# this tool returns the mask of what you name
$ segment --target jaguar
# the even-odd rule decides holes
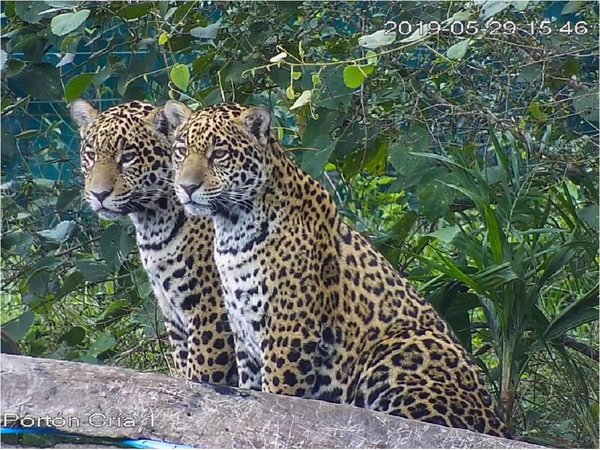
[[[212,218],[215,231],[215,260],[223,283],[226,305],[234,334],[240,386],[267,392],[348,404],[450,427],[462,428],[498,436],[510,436],[508,428],[499,415],[474,363],[446,323],[435,310],[367,240],[342,220],[334,200],[320,182],[303,172],[289,157],[271,131],[269,112],[261,107],[248,108],[237,104],[220,104],[193,111],[180,102],[170,101],[165,106],[165,116],[175,129],[172,157],[176,193],[183,206],[191,216]]]
[[[176,374],[190,380],[238,386],[233,337],[224,300],[219,274],[213,256],[213,227],[211,219],[200,217],[188,217],[176,198],[172,182],[171,153],[173,130],[165,116],[163,108],[136,101],[115,106],[101,113],[85,100],[77,99],[70,104],[70,111],[81,137],[80,153],[81,167],[84,177],[84,196],[91,209],[103,219],[116,220],[128,215],[134,225],[139,255],[164,318],[169,337]]]

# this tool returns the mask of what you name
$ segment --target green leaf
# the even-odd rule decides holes
[[[581,62],[579,59],[575,58],[570,58],[565,61],[565,62],[563,66],[563,70],[566,74],[571,76],[576,75],[578,78],[581,72],[581,68],[580,66]]]
[[[116,300],[109,305],[105,310],[100,313],[96,319],[96,325],[99,327],[106,327],[106,326],[131,312],[132,307],[131,302],[123,300]]]
[[[66,9],[66,8],[71,9],[78,6],[80,2],[79,1],[69,0],[44,0],[45,3],[53,8],[57,8]]]
[[[60,45],[60,49],[62,53],[66,54],[71,53],[76,53],[79,45],[80,40],[82,39],[82,35],[79,31],[68,35],[64,37]]]
[[[505,153],[505,149],[501,146],[496,135],[496,131],[493,126],[490,125],[489,130],[489,135],[495,150],[497,156],[501,166],[507,177],[510,173],[509,162],[507,157]]]
[[[27,252],[33,241],[33,237],[32,234],[28,232],[18,231],[13,231],[2,235],[1,241],[1,245],[2,249],[7,250],[11,249],[13,247],[17,247],[13,252],[17,254],[21,254]]]
[[[64,66],[72,63],[75,57],[75,54],[73,53],[66,53],[56,65],[56,67],[62,67]]]
[[[86,334],[86,330],[80,326],[76,326],[71,328],[60,337],[60,341],[64,341],[71,346],[75,346],[80,344],[84,341]]]
[[[319,87],[322,83],[321,79],[318,73],[313,73],[311,76],[311,81],[314,88]]]
[[[192,66],[193,69],[196,74],[202,74],[206,72],[210,66],[213,61],[215,56],[214,53],[208,53],[193,61]]]
[[[66,35],[80,27],[88,17],[91,12],[87,8],[74,13],[66,13],[53,17],[51,23],[51,30],[55,35],[60,36]]]
[[[6,70],[4,72],[8,78],[18,75],[26,66],[26,64],[22,61],[18,59],[10,59],[7,64]]]
[[[491,248],[495,263],[500,264],[503,259],[503,247],[504,237],[501,231],[495,214],[490,205],[486,204],[485,206],[484,215],[488,241]]]
[[[358,42],[359,46],[370,49],[376,49],[380,47],[392,44],[396,39],[396,32],[387,32],[387,30],[379,30],[371,34],[363,36],[359,38]]]
[[[80,198],[81,193],[80,189],[76,188],[66,189],[61,191],[57,198],[56,204],[56,208],[58,212],[63,212],[67,211],[74,201]]]
[[[544,259],[543,263],[540,265],[539,270],[541,273],[537,283],[538,289],[541,289],[545,283],[562,270],[576,254],[576,250],[567,246],[563,246],[548,257]]]
[[[442,228],[434,232],[428,234],[425,236],[430,236],[440,240],[446,243],[450,243],[461,229],[455,225],[454,226],[450,226]]]
[[[366,76],[369,76],[373,74],[375,67],[372,65],[359,65],[360,68]]]
[[[527,7],[530,1],[531,0],[512,0],[511,2],[511,6],[512,6],[519,11],[524,11]]]
[[[466,54],[468,48],[471,41],[471,39],[469,38],[458,42],[447,49],[446,55],[449,59],[458,60],[463,59]]]
[[[44,18],[40,13],[48,9],[48,6],[41,1],[16,1],[14,6],[15,14],[19,17],[26,22],[34,24],[38,23]]]
[[[122,257],[126,257],[136,246],[136,242],[135,237],[131,234],[127,232],[124,228],[121,233],[119,246]]]
[[[98,282],[106,280],[108,278],[109,272],[107,265],[96,261],[90,260],[80,260],[75,263],[77,268],[83,275],[86,280],[92,282]]]
[[[565,3],[561,11],[561,15],[565,15],[574,13],[578,11],[584,6],[585,2],[586,1],[578,0],[572,0]]]
[[[529,111],[534,119],[540,122],[545,122],[548,120],[548,116],[540,109],[539,103],[535,101],[531,103],[529,107]]]
[[[91,85],[94,79],[95,73],[82,73],[75,76],[68,81],[65,87],[65,98],[68,103],[82,96],[85,92]]]
[[[425,126],[414,126],[408,131],[399,133],[397,139],[389,147],[388,154],[388,158],[390,162],[396,170],[403,175],[408,176],[418,170],[428,166],[428,161],[411,153],[423,153],[428,149],[430,142],[429,132]]]
[[[5,13],[7,17],[12,18],[15,16],[15,3],[18,3],[14,1],[7,1],[7,2],[3,4],[4,8],[4,13]]]
[[[16,140],[27,140],[39,135],[40,134],[39,130],[26,130],[14,136]]]
[[[170,70],[170,80],[181,90],[185,92],[189,86],[190,80],[190,72],[187,66],[183,64],[177,64]]]
[[[143,299],[148,299],[151,295],[152,289],[149,281],[148,280],[148,275],[144,269],[140,267],[133,271],[133,277],[138,293],[139,297]]]
[[[286,58],[289,55],[285,52],[281,52],[276,55],[270,58],[269,61],[271,63],[278,63]]]
[[[47,295],[50,291],[48,284],[49,284],[51,272],[46,268],[42,268],[33,272],[27,279],[26,283],[29,293],[37,297],[41,297]]]
[[[52,229],[38,231],[37,234],[47,240],[60,244],[68,241],[77,227],[76,222],[70,220],[66,221],[62,221]]]
[[[34,313],[31,311],[27,311],[17,318],[10,321],[2,325],[2,331],[6,333],[16,342],[20,341],[24,337],[25,337],[30,329],[34,322]]]
[[[38,100],[63,100],[63,88],[60,75],[58,69],[51,64],[47,63],[35,63],[16,77],[15,80],[26,93]]]
[[[351,89],[356,89],[362,85],[366,77],[365,73],[357,66],[353,65],[354,66],[345,66],[343,73],[343,79],[346,86]]]
[[[343,72],[336,69],[331,69],[320,72],[320,79],[322,83],[321,87],[321,91],[318,102],[316,106],[344,113],[348,111],[350,104],[353,99],[353,90],[348,88],[345,84],[343,77]]]
[[[452,260],[439,253],[437,257],[441,260],[441,264],[429,258],[413,253],[407,252],[407,253],[430,266],[449,276],[461,281],[479,294],[486,294],[486,287],[478,283],[476,279],[460,270],[460,268],[454,264]]]
[[[109,78],[115,73],[115,71],[113,67],[107,66],[94,74],[93,84],[95,87],[99,87]]]
[[[302,144],[304,148],[312,149],[302,156],[301,164],[302,169],[311,175],[317,177],[321,175],[335,145],[331,138],[330,131],[334,122],[339,117],[337,111],[319,109],[317,111],[318,119],[310,117],[307,122],[306,130],[302,138]]]
[[[159,45],[163,46],[167,43],[169,39],[169,35],[168,34],[163,32],[159,37],[158,41]]]
[[[118,11],[118,15],[123,18],[129,20],[133,19],[137,19],[147,14],[151,10],[153,6],[153,2],[140,2],[140,3],[127,6],[124,7]]]
[[[84,278],[82,273],[78,271],[74,271],[65,277],[57,295],[57,301],[75,290],[80,287],[84,285]]]
[[[552,321],[544,332],[544,338],[550,340],[563,336],[569,331],[576,327],[586,323],[598,320],[598,300],[599,296],[598,283],[596,286],[582,296],[560,312]]]
[[[583,221],[589,226],[595,229],[598,229],[599,219],[599,207],[597,204],[593,204],[582,208],[579,212],[579,218]]]
[[[101,332],[98,336],[91,347],[88,353],[92,356],[96,357],[100,354],[104,352],[113,348],[117,343],[115,338],[110,334],[105,332]]]
[[[595,88],[579,90],[573,96],[573,107],[576,113],[580,115],[584,119],[593,122],[599,122],[599,113],[600,109],[599,102],[599,92],[597,87]]]
[[[482,9],[480,19],[485,20],[497,14],[505,9],[510,6],[508,1],[490,0],[484,3]]]
[[[544,70],[542,63],[532,63],[534,64],[529,64],[523,68],[519,73],[519,78],[526,82],[533,83],[537,81],[543,76]]]
[[[449,210],[449,208],[455,198],[455,193],[438,180],[433,182],[426,183],[418,182],[416,194],[419,201],[418,211],[429,220],[435,220],[444,217]]]
[[[295,93],[293,87],[291,85],[287,87],[285,91],[286,96],[289,100],[293,100],[295,97]]]
[[[389,143],[388,141],[384,141],[377,147],[377,151],[369,159],[367,154],[361,161],[362,163],[364,160],[364,168],[369,174],[374,175],[385,175],[386,171],[387,151],[388,151]],[[389,179],[393,181],[393,178]]]
[[[122,228],[120,223],[114,223],[104,231],[100,240],[100,251],[105,261],[109,267],[115,267],[118,261],[119,245],[118,246],[121,236]]]
[[[312,90],[304,90],[300,96],[294,103],[290,108],[290,110],[293,110],[301,107],[305,105],[310,103],[311,98],[312,94]]]
[[[370,50],[366,52],[367,61],[368,65],[376,66],[378,62],[378,58],[379,59],[376,53],[371,50]]]
[[[194,37],[198,39],[214,39],[217,37],[218,31],[220,27],[220,22],[216,22],[205,27],[196,27],[190,30],[190,34]]]

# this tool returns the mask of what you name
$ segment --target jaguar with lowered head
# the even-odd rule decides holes
[[[508,437],[507,428],[495,411],[492,399],[481,380],[478,370],[449,328],[436,312],[367,240],[344,223],[330,195],[319,182],[307,175],[292,162],[270,132],[270,114],[262,108],[246,108],[232,103],[208,107],[194,113],[181,103],[170,101],[165,106],[165,116],[176,128],[173,150],[176,193],[190,215],[212,217],[215,228],[215,258],[223,283],[226,304],[234,334],[240,386],[276,393],[350,404],[427,422]]]
[[[200,217],[188,217],[176,198],[172,185],[171,150],[173,131],[161,108],[135,101],[113,107],[101,113],[86,101],[79,99],[70,104],[71,114],[80,131],[81,139],[80,155],[82,171],[85,177],[84,196],[91,209],[105,219],[115,220],[128,215],[135,226],[137,245],[141,259],[164,317],[171,344],[175,367],[177,374],[190,380],[210,382],[237,386],[237,371],[235,362],[234,343],[223,298],[220,280],[213,256],[213,228],[211,219]]]

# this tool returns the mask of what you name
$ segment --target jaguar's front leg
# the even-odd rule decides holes
[[[187,331],[181,328],[180,325],[171,319],[164,322],[168,333],[172,356],[175,367],[174,371],[176,377],[188,378],[187,368],[188,354],[188,340]]]
[[[317,390],[316,383],[321,381],[318,375],[323,362],[319,352],[319,339],[313,338],[305,338],[300,334],[292,334],[283,330],[268,330],[262,344],[262,353],[264,363],[262,367],[262,390],[265,392],[309,398],[313,398]]]
[[[188,342],[187,379],[194,381],[237,386],[238,382],[233,337],[232,333],[227,322],[227,314],[214,314],[212,310],[207,311],[203,308],[195,308],[188,324]],[[210,317],[218,317],[211,322]]]
[[[244,343],[241,339],[236,338],[235,343],[236,357],[236,361],[238,372],[239,388],[250,389],[260,391],[261,389],[261,368],[260,363],[253,358],[246,347]]]

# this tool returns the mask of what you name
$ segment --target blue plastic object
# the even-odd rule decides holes
[[[126,439],[122,440],[115,440],[115,443],[123,444],[123,447],[142,449],[180,449],[193,450],[196,448],[183,445],[169,443],[155,440],[145,439],[141,439],[137,440],[133,439]],[[2,427],[0,430],[0,435],[22,435],[26,434],[35,435],[53,435],[65,437],[84,437],[89,438],[91,437],[61,431],[53,428],[39,427],[17,428],[12,428]]]

